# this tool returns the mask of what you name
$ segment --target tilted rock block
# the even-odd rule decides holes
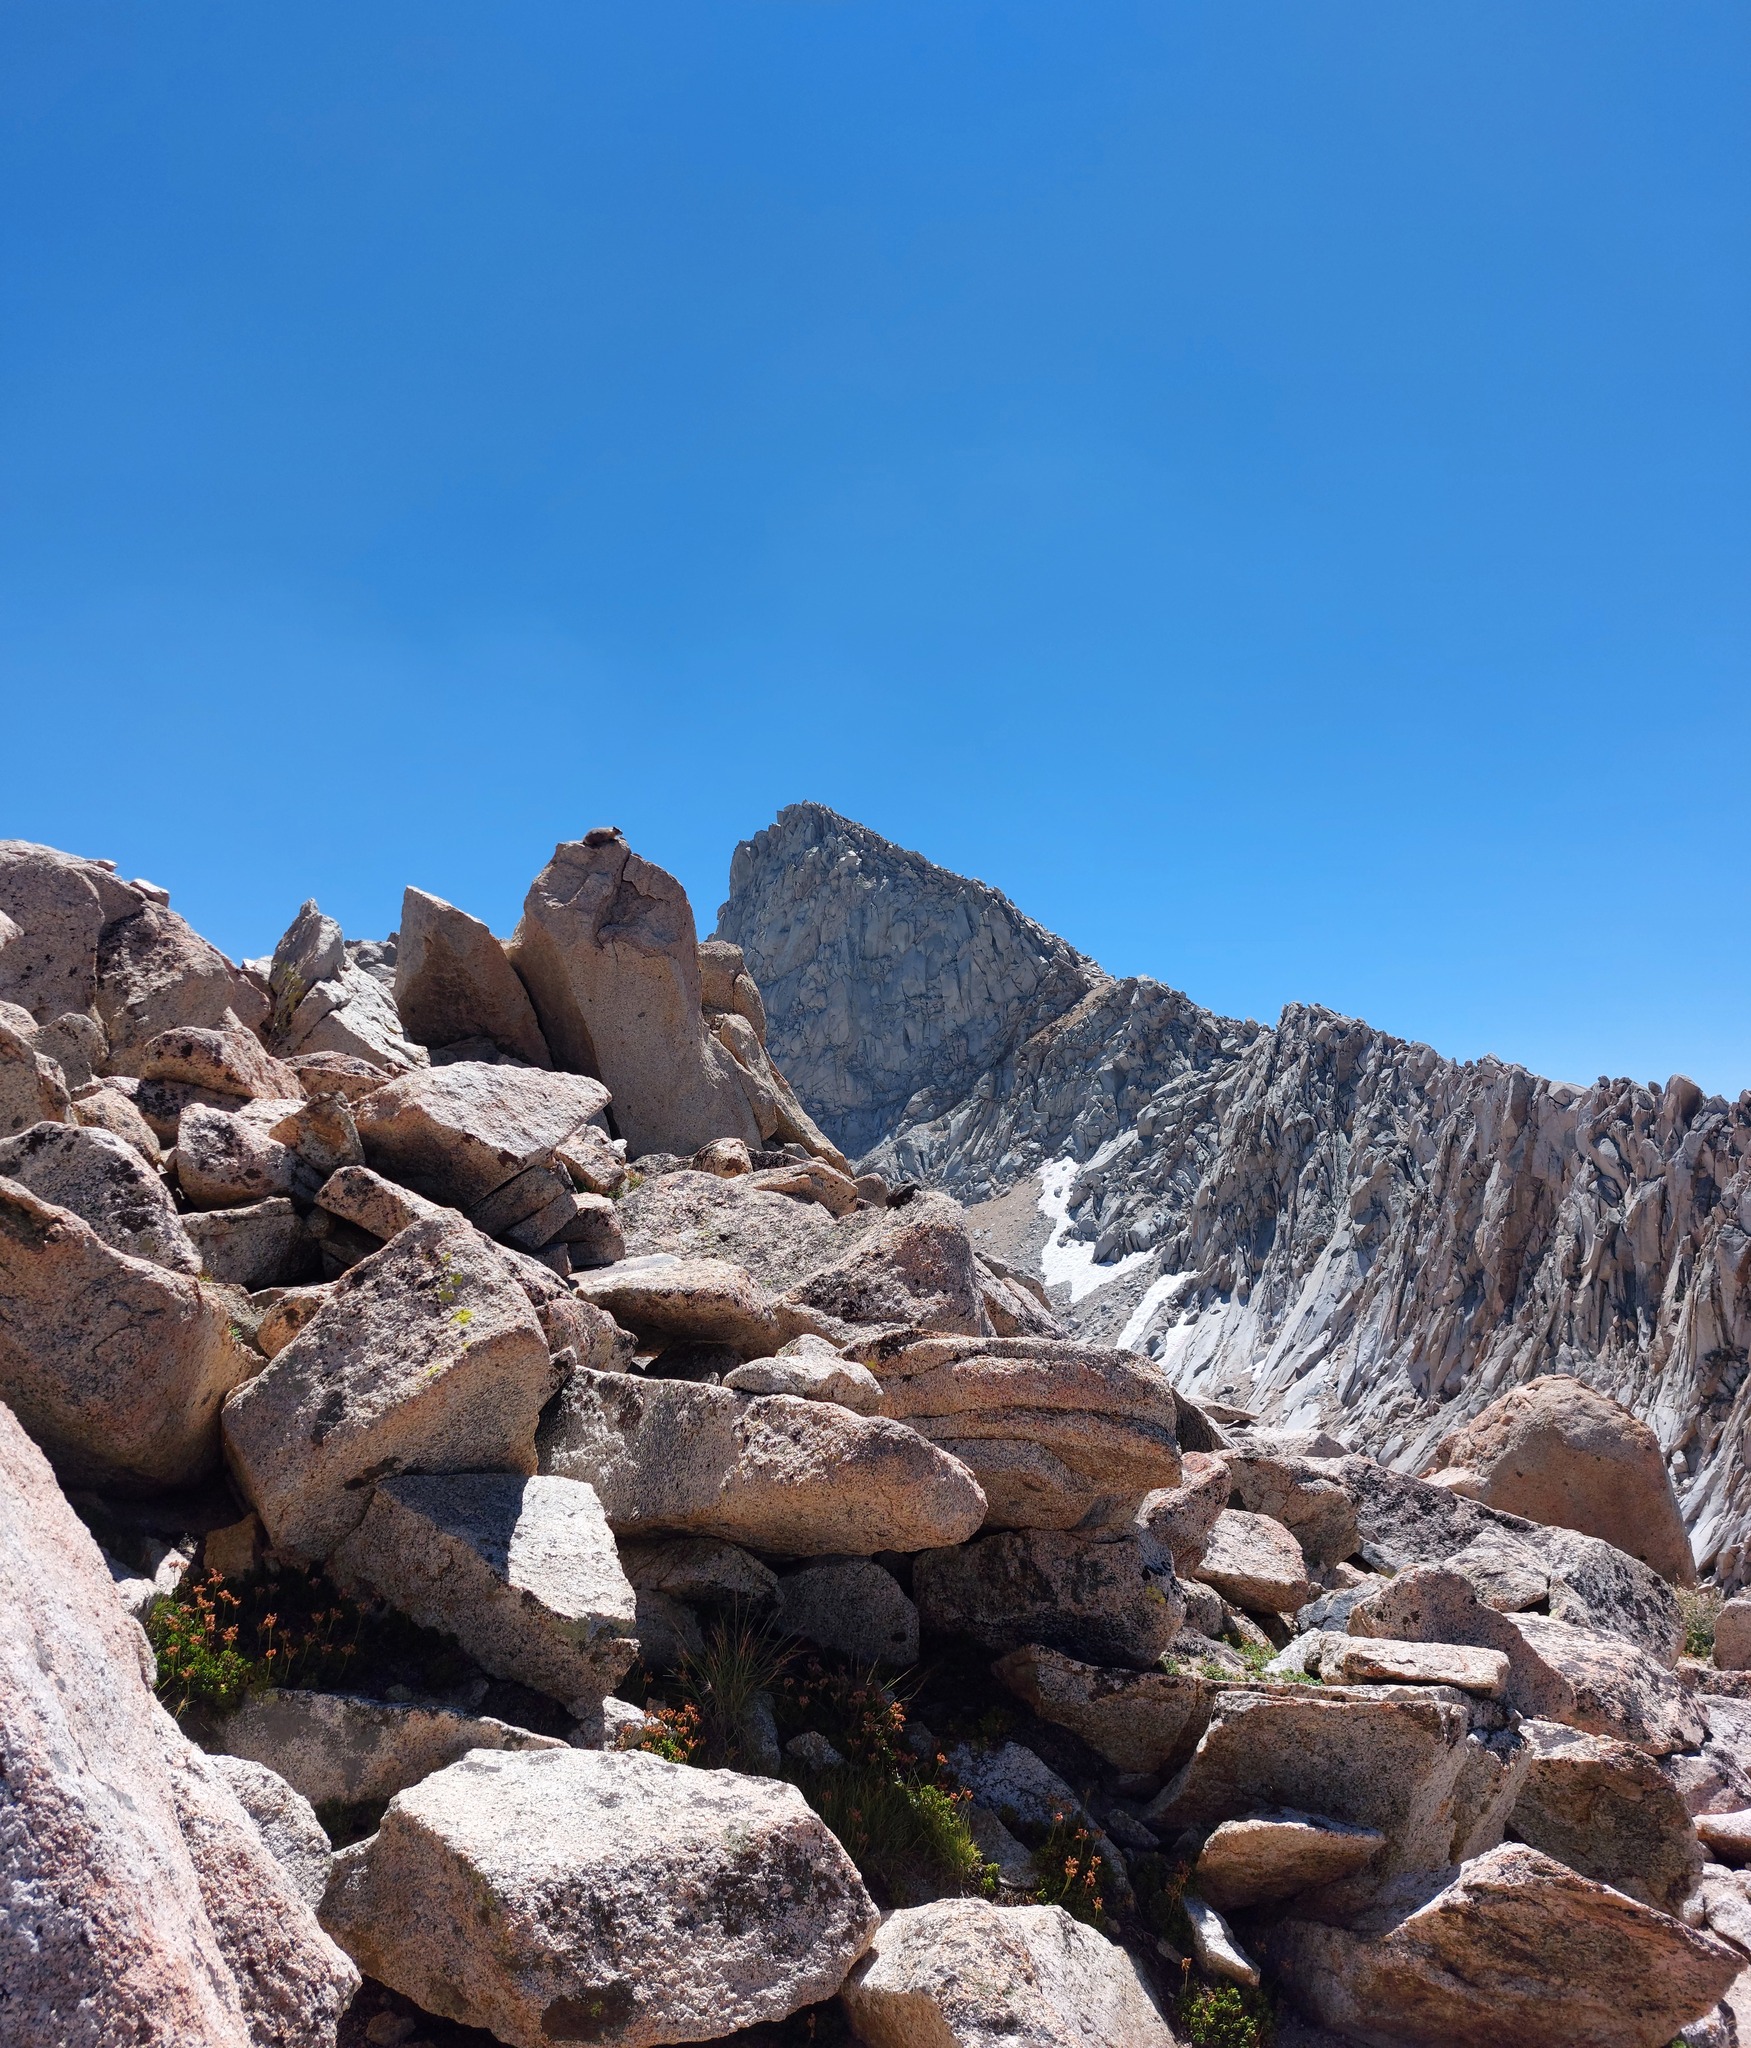
[[[1163,2019],[1126,1951],[1056,1906],[999,1907],[985,1900],[961,1898],[896,1911],[886,1919],[842,1995],[858,2039],[876,2048],[912,2048],[927,2041],[949,2048],[1173,2048],[1179,2038]]]
[[[359,1981],[270,1858],[218,1773],[188,1744],[152,1698],[143,1637],[117,1601],[99,1550],[58,1489],[47,1463],[6,1409],[0,1407],[0,1740],[5,1758],[7,1825],[0,1847],[0,1876],[9,1904],[0,1918],[0,1965],[8,2039],[27,2045],[129,2043],[141,2048],[333,2047],[338,2019]]]
[[[1098,1667],[1031,1643],[997,1660],[992,1672],[1041,1718],[1071,1730],[1116,1768],[1126,1772],[1155,1773],[1184,1763],[1207,1726],[1216,1686],[1195,1672]]]
[[[283,1870],[303,1903],[314,1913],[325,1891],[334,1853],[312,1805],[277,1772],[266,1765],[240,1757],[214,1753],[209,1760],[254,1825],[268,1851]]]
[[[439,898],[411,886],[404,893],[395,966],[395,1001],[404,1031],[433,1051],[472,1038],[490,1039],[501,1051],[540,1069],[550,1069],[553,1063],[527,994],[500,943],[485,924]]]
[[[734,1061],[708,1032],[702,1016],[696,929],[686,894],[671,875],[635,855],[619,836],[605,833],[556,847],[553,859],[532,884],[507,954],[530,995],[549,1050],[560,1064],[576,1072],[599,1075],[613,1093],[616,1122],[634,1157],[651,1151],[690,1155],[711,1138],[737,1137],[756,1144],[761,1136]]]
[[[267,1027],[269,1043],[285,1058],[329,1051],[402,1071],[429,1065],[428,1052],[405,1035],[389,989],[363,967],[349,959],[341,928],[309,899],[277,945],[268,974],[274,1005]]]
[[[1464,1865],[1454,1880],[1358,1931],[1291,1918],[1266,1937],[1267,1953],[1293,1988],[1294,1996],[1320,2023],[1373,2048],[1576,2048],[1643,2048],[1666,2041],[1710,2009],[1737,1975],[1743,1959],[1737,1951],[1521,1845],[1504,1845]]]
[[[28,1188],[42,1200],[78,1214],[113,1249],[187,1275],[200,1273],[203,1263],[162,1180],[133,1149],[108,1131],[61,1123],[42,1123],[10,1139],[0,1140],[0,1175]]]
[[[321,1310],[225,1408],[227,1458],[278,1551],[310,1562],[322,1559],[364,1517],[371,1480],[401,1471],[532,1471],[536,1422],[558,1379],[537,1315],[496,1249],[465,1222],[431,1219],[411,1226],[336,1282]]]
[[[138,1050],[126,1070],[142,1079],[186,1083],[239,1099],[300,1101],[306,1092],[298,1074],[267,1053],[254,1033],[238,1028],[221,1029],[184,1027],[159,1033]]]
[[[564,1743],[492,1718],[445,1709],[294,1689],[271,1689],[249,1695],[218,1727],[215,1739],[227,1755],[270,1765],[312,1806],[367,1804],[385,1800],[476,1750],[560,1749]]]
[[[744,1396],[724,1387],[579,1370],[567,1386],[541,1433],[541,1469],[592,1484],[617,1535],[669,1531],[709,1535],[781,1554],[808,1555],[914,1551],[967,1538],[984,1518],[985,1499],[965,1467],[908,1429],[885,1419],[859,1416],[834,1405],[779,1396]]]
[[[1357,1876],[1386,1845],[1381,1833],[1324,1817],[1283,1810],[1220,1823],[1205,1840],[1191,1879],[1198,1895],[1223,1912],[1283,1899]]]
[[[356,1120],[369,1166],[435,1201],[471,1209],[529,1166],[543,1164],[556,1145],[606,1108],[609,1097],[601,1083],[577,1074],[544,1073],[531,1069],[461,1062],[402,1077],[367,1096],[357,1107]]]
[[[1521,1723],[1521,1735],[1532,1756],[1509,1820],[1511,1834],[1572,1869],[1610,1885],[1664,1912],[1677,1913],[1699,1877],[1704,1856],[1681,1796],[1651,1757],[1631,1745],[1584,1734],[1559,1724],[1532,1720]]]
[[[95,1009],[109,1041],[111,1070],[122,1074],[136,1071],[138,1057],[165,1031],[187,1028],[249,1034],[266,1019],[268,1003],[246,975],[167,906],[144,901],[134,914],[105,924],[97,944]]]
[[[1002,1531],[958,1548],[929,1550],[914,1566],[914,1595],[925,1627],[937,1633],[964,1635],[995,1654],[1035,1643],[1091,1662],[1149,1667],[1169,1648],[1183,1620],[1184,1602],[1170,1569],[1150,1565],[1133,1538],[1095,1540],[1055,1531]]]
[[[217,1462],[220,1405],[259,1362],[232,1334],[225,1308],[191,1277],[115,1250],[73,1212],[43,1201],[19,1184],[0,1179],[0,1395],[71,1483],[136,1491],[187,1484],[213,1471]]]
[[[321,1185],[315,1205],[387,1242],[410,1224],[446,1215],[445,1206],[434,1203],[365,1166],[352,1165],[340,1168]]]
[[[514,2048],[551,2048],[554,2041],[586,2039],[613,2048],[719,2037],[833,1996],[875,1932],[880,1918],[846,1853],[791,1785],[722,1771],[700,1772],[639,1753],[562,1750],[530,1754],[476,1753],[395,1797],[376,1836],[340,1853],[323,1912],[324,1925],[370,1973],[441,2017],[488,2029]]]
[[[416,1622],[452,1634],[485,1670],[557,1697],[579,1715],[606,1696],[635,1659],[634,1597],[592,1488],[575,1480],[496,1473],[461,1473],[438,1476],[407,1475],[378,1482],[364,1518],[331,1555],[330,1569],[340,1585],[366,1585]]]
[[[577,1276],[573,1288],[579,1297],[611,1313],[616,1321],[642,1334],[722,1343],[750,1357],[765,1357],[794,1332],[794,1323],[803,1319],[779,1315],[742,1269],[721,1260],[654,1254],[630,1258]]]
[[[1310,1600],[1312,1593],[1300,1547],[1284,1525],[1264,1515],[1229,1509],[1217,1518],[1194,1575],[1239,1607],[1253,1613],[1290,1615]]]
[[[1166,1552],[1180,1577],[1190,1576],[1199,1564],[1220,1516],[1226,1511],[1232,1489],[1226,1465],[1217,1453],[1183,1451],[1181,1478],[1176,1486],[1152,1490],[1140,1505],[1136,1518],[1139,1539]]]

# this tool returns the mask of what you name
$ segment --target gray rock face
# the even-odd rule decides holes
[[[117,1600],[99,1550],[60,1493],[47,1464],[6,1409],[0,1407],[0,1760],[4,1763],[6,1826],[0,1837],[0,1974],[8,2048],[186,2048],[252,2048],[333,2044],[337,2019],[358,1981],[268,1856],[234,1798],[158,1707],[146,1682],[144,1642]]]
[[[0,1396],[71,1482],[135,1491],[189,1483],[215,1469],[220,1405],[254,1367],[256,1357],[232,1336],[225,1308],[191,1277],[115,1250],[72,1211],[45,1202],[17,1183],[0,1179]]]
[[[914,1566],[914,1595],[925,1627],[942,1633],[963,1634],[996,1654],[1034,1643],[1094,1663],[1148,1668],[1168,1649],[1184,1618],[1184,1602],[1170,1567],[1150,1563],[1134,1538],[1094,1541],[1068,1532],[1007,1529],[961,1547],[930,1550]]]
[[[439,898],[410,886],[404,895],[394,972],[395,1003],[405,1031],[432,1051],[481,1037],[491,1041],[500,1051],[542,1069],[553,1064],[527,994],[499,942],[485,924]]]
[[[607,1695],[634,1660],[634,1598],[593,1490],[576,1480],[497,1473],[463,1473],[439,1476],[407,1475],[378,1482],[363,1520],[331,1555],[330,1568],[340,1584],[365,1584],[418,1623],[450,1632],[485,1670],[546,1692],[581,1715]]]
[[[616,1534],[693,1533],[789,1555],[869,1555],[882,1550],[913,1551],[969,1537],[984,1517],[985,1499],[966,1467],[900,1424],[789,1396],[744,1396],[724,1387],[579,1370],[541,1431],[541,1469],[591,1484]]]
[[[0,1143],[0,1175],[26,1187],[44,1201],[78,1214],[111,1248],[185,1274],[199,1274],[203,1265],[165,1186],[137,1152],[107,1131],[59,1123],[44,1123]]]
[[[947,873],[817,804],[784,809],[774,825],[737,847],[716,936],[740,946],[766,1005],[768,1045],[829,1134],[848,1154],[862,1154],[899,1124],[917,1094],[956,1102],[1031,1035],[1061,1016],[1106,979],[1099,970],[983,884]]]
[[[1280,1899],[1356,1876],[1386,1844],[1378,1832],[1311,1815],[1286,1811],[1261,1814],[1219,1824],[1202,1845],[1192,1880],[1199,1895],[1221,1911],[1228,1911]]]
[[[302,1560],[320,1560],[363,1518],[370,1497],[366,1481],[399,1471],[532,1471],[536,1422],[558,1379],[535,1310],[494,1247],[464,1222],[433,1219],[413,1225],[341,1277],[314,1318],[227,1405],[224,1417],[226,1452],[234,1473],[277,1549]]]
[[[902,1667],[916,1663],[919,1647],[918,1611],[893,1576],[871,1560],[811,1566],[780,1581],[779,1625],[786,1631],[851,1658],[857,1665],[883,1664]]]
[[[880,1918],[847,1855],[791,1785],[674,1765],[640,1753],[566,1750],[530,1754],[476,1753],[396,1797],[376,1835],[337,1856],[323,1923],[369,1972],[440,2016],[487,2028],[514,2048],[546,2048],[569,2038],[620,2048],[720,2037],[832,1996],[875,1932]]]
[[[575,1072],[600,1076],[613,1094],[615,1120],[634,1157],[652,1151],[689,1155],[711,1139],[729,1136],[758,1144],[761,1135],[734,1059],[704,1026],[696,929],[686,894],[671,875],[637,856],[617,835],[593,833],[581,841],[561,844],[528,893],[522,919],[506,950],[530,997],[555,1060]]]
[[[1189,1390],[1301,1428],[1329,1423],[1395,1466],[1423,1470],[1440,1440],[1514,1384],[1565,1371],[1621,1402],[1651,1428],[1673,1479],[1699,1567],[1751,1584],[1751,1472],[1737,1456],[1751,1404],[1751,1091],[1727,1102],[1676,1076],[1662,1089],[1616,1079],[1577,1089],[1489,1059],[1462,1065],[1316,1006],[1290,1005],[1272,1030],[1219,1018],[1149,979],[1107,981],[1040,932],[1033,953],[1063,963],[1044,997],[982,971],[1027,924],[1011,906],[815,806],[796,807],[738,851],[719,932],[742,946],[765,995],[770,1045],[831,1132],[890,1180],[920,1179],[974,1201],[1015,1189],[1028,1208],[1042,1167],[1063,1172],[1064,1248],[1092,1254],[1095,1289],[1067,1308],[1086,1334],[1111,1341],[1121,1328]],[[948,1007],[978,1012],[957,1071]]]
[[[997,1660],[993,1673],[1042,1718],[1070,1729],[1119,1770],[1151,1774],[1184,1763],[1207,1726],[1214,1686],[1194,1672],[1095,1667],[1032,1643]]]
[[[978,1899],[946,1899],[891,1914],[846,1988],[843,1999],[857,2039],[877,2048],[1047,2048],[1173,2048],[1178,2036],[1166,2025],[1126,1952],[1055,1905],[1003,1908]]]
[[[217,1738],[227,1756],[251,1768],[267,1765],[310,1806],[384,1801],[475,1750],[560,1749],[564,1744],[493,1718],[439,1708],[362,1699],[348,1695],[277,1689],[252,1695],[220,1725]]]

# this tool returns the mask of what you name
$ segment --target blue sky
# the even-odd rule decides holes
[[[371,7],[4,3],[0,41],[0,832],[115,857],[234,953],[264,950],[309,893],[360,936],[387,929],[411,880],[508,928],[553,842],[610,821],[685,880],[709,928],[735,841],[808,796],[999,887],[1116,972],[1153,972],[1218,1009],[1269,1019],[1286,999],[1317,999],[1464,1057],[1490,1051],[1569,1078],[1682,1071],[1729,1093],[1751,1082],[1751,380],[1751,14],[1682,0],[1060,4],[372,0]]]

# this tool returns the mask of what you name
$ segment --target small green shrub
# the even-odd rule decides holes
[[[1269,2003],[1260,1992],[1229,1984],[1188,1983],[1179,2002],[1178,2019],[1194,2048],[1265,2048],[1275,2035],[1274,2018]]]
[[[1104,1931],[1107,1925],[1102,1888],[1104,1859],[1090,1830],[1077,1817],[1056,1812],[1044,1843],[1034,1852],[1033,1861],[1039,1880],[1037,1896],[1041,1903],[1061,1905],[1072,1917]]]
[[[1709,1659],[1713,1656],[1716,1625],[1724,1600],[1720,1590],[1710,1587],[1678,1589],[1677,1598],[1684,1634],[1684,1652],[1691,1657]]]

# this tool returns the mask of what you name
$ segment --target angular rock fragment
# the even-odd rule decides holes
[[[338,1855],[323,1922],[365,1969],[437,2015],[490,2030],[513,2048],[551,2048],[554,2041],[587,2040],[612,2048],[720,2037],[831,1997],[874,1934],[880,1919],[847,1855],[790,1784],[692,1769],[639,1753],[566,1750],[530,1754],[476,1753],[395,1797],[376,1836]]]
[[[1699,1877],[1703,1856],[1684,1801],[1652,1758],[1631,1745],[1584,1734],[1557,1723],[1523,1721],[1521,1733],[1531,1760],[1507,1824],[1512,1835],[1585,1876],[1610,1885],[1663,1912],[1677,1913]]]
[[[1477,1744],[1468,1740],[1466,1710],[1433,1697],[1386,1690],[1326,1694],[1297,1686],[1276,1691],[1215,1691],[1210,1722],[1190,1760],[1145,1811],[1144,1820],[1159,1832],[1183,1826],[1211,1826],[1273,1808],[1320,1814],[1386,1837],[1365,1874],[1330,1884],[1320,1893],[1324,1909],[1342,1916],[1368,1903],[1385,1882],[1403,1873],[1443,1869],[1454,1860],[1456,1836],[1478,1833],[1478,1816],[1461,1797]],[[1498,1842],[1522,1764],[1513,1778],[1491,1787]]]
[[[705,1019],[710,1037],[729,1056],[760,1135],[770,1144],[799,1146],[850,1180],[850,1163],[813,1121],[769,1056],[752,1024],[738,1013],[707,1014]]]
[[[1256,1449],[1237,1447],[1221,1454],[1230,1479],[1235,1506],[1265,1516],[1285,1525],[1298,1542],[1308,1564],[1316,1568],[1332,1565],[1353,1556],[1360,1540],[1355,1505],[1346,1489],[1307,1460],[1275,1455]]]
[[[322,1175],[305,1163],[291,1146],[270,1135],[269,1127],[259,1119],[193,1103],[183,1111],[177,1129],[175,1168],[182,1194],[196,1209],[213,1209],[254,1203],[273,1197],[288,1198],[308,1208],[321,1184]]]
[[[259,1833],[266,1848],[285,1873],[299,1897],[313,1913],[320,1905],[332,1862],[332,1847],[311,1804],[277,1772],[262,1763],[217,1753],[209,1759]]]
[[[339,925],[323,915],[313,900],[306,902],[276,947],[268,975],[274,1003],[267,1029],[270,1045],[283,1056],[333,1052],[397,1070],[427,1067],[430,1055],[404,1034],[390,992],[364,967],[351,961]]]
[[[254,1693],[219,1725],[215,1739],[225,1755],[271,1766],[310,1806],[368,1804],[383,1801],[476,1750],[524,1750],[564,1748],[561,1742],[489,1717],[437,1707],[389,1702],[287,1688]]]
[[[1365,1636],[1327,1635],[1318,1665],[1318,1675],[1328,1682],[1343,1684],[1385,1683],[1443,1685],[1495,1700],[1506,1694],[1511,1664],[1504,1652],[1437,1642],[1401,1642]]]
[[[221,1781],[209,1786],[199,1759],[151,1697],[140,1634],[116,1600],[98,1548],[63,1498],[45,1461],[6,1409],[0,1408],[0,1750],[4,1750],[7,1824],[0,1842],[0,1971],[7,2038],[26,2045],[131,2043],[131,2048],[255,2048],[261,2043],[333,2048],[336,2021],[358,1980],[274,1866]]]
[[[1183,1619],[1184,1603],[1172,1571],[1151,1565],[1133,1539],[1094,1541],[1061,1531],[1003,1531],[957,1548],[930,1549],[914,1566],[914,1594],[925,1628],[938,1633],[964,1635],[994,1654],[1036,1643],[1091,1662],[1148,1668],[1170,1647]]]
[[[592,1484],[615,1533],[675,1532],[708,1535],[785,1555],[869,1555],[881,1550],[910,1551],[966,1540],[984,1517],[985,1499],[966,1468],[900,1424],[786,1396],[743,1396],[723,1387],[580,1370],[566,1387],[541,1433],[541,1469]]]
[[[1000,1907],[979,1899],[947,1899],[890,1914],[844,1990],[843,2001],[857,2039],[878,2048],[1049,2048],[1173,2048],[1178,2037],[1163,2019],[1125,1951],[1057,1906]]]
[[[1184,1763],[1207,1725],[1214,1686],[1196,1673],[1097,1667],[1031,1643],[997,1660],[993,1673],[1043,1719],[1072,1730],[1118,1770],[1153,1774]]]
[[[211,1471],[217,1462],[219,1406],[259,1362],[232,1334],[225,1309],[190,1277],[115,1250],[73,1212],[43,1201],[18,1184],[0,1178],[0,1395],[71,1483],[135,1491],[190,1483]]]
[[[524,1169],[540,1163],[581,1125],[602,1114],[609,1098],[601,1083],[577,1074],[544,1073],[533,1069],[460,1062],[401,1077],[374,1092],[357,1105],[356,1119],[367,1162],[373,1169],[437,1202],[470,1210]]]
[[[1307,1579],[1301,1548],[1284,1525],[1264,1515],[1229,1509],[1217,1518],[1194,1574],[1240,1608],[1256,1613],[1291,1615],[1311,1598],[1312,1588]]]
[[[1740,1595],[1724,1602],[1715,1621],[1713,1659],[1718,1669],[1734,1671],[1751,1669],[1751,1597]]]
[[[1048,1339],[1006,1339],[984,1348],[944,1342],[941,1363],[925,1363],[935,1348],[927,1342],[880,1364],[884,1411],[943,1445],[972,1469],[988,1495],[988,1526],[1062,1529],[1117,1524],[1129,1518],[1152,1490],[1174,1486],[1181,1477],[1175,1398],[1156,1372],[1132,1354]]]
[[[242,1100],[300,1101],[306,1092],[300,1078],[291,1068],[268,1054],[255,1034],[238,1027],[220,1029],[185,1027],[161,1032],[140,1047],[125,1070],[143,1080],[183,1083]]]
[[[1538,1523],[1555,1523],[1607,1541],[1682,1585],[1695,1583],[1695,1563],[1660,1445],[1653,1432],[1618,1403],[1571,1376],[1551,1373],[1507,1391],[1436,1449],[1435,1481],[1484,1504]]]
[[[1450,1883],[1360,1931],[1290,1919],[1267,1936],[1267,1953],[1293,1986],[1296,2000],[1320,2022],[1371,2048],[1577,2048],[1643,2048],[1665,2042],[1712,2007],[1735,1978],[1742,1960],[1735,1949],[1571,1871],[1527,1846],[1505,1845],[1466,1863]]]
[[[788,1575],[780,1581],[779,1625],[784,1631],[850,1658],[858,1666],[880,1664],[901,1667],[916,1663],[919,1650],[919,1612],[892,1575],[871,1560],[816,1565]]]
[[[1191,1879],[1199,1895],[1222,1912],[1282,1899],[1357,1876],[1387,1844],[1382,1833],[1327,1818],[1288,1810],[1275,1810],[1220,1823],[1205,1840]]]
[[[754,1145],[761,1136],[734,1062],[712,1036],[703,1021],[696,934],[688,898],[672,876],[636,856],[617,834],[595,834],[561,846],[530,888],[521,920],[506,952],[530,996],[550,1052],[567,1069],[601,1076],[614,1096],[616,1122],[634,1157],[651,1151],[690,1154],[711,1138],[739,1137]]]
[[[60,1065],[36,1052],[34,1040],[0,1022],[0,1138],[5,1138],[44,1122],[69,1122],[73,1120],[70,1096]]]
[[[972,1251],[963,1210],[948,1197],[925,1192],[900,1209],[868,1212],[869,1224],[850,1251],[791,1285],[780,1301],[819,1310],[842,1323],[905,1326],[922,1331],[981,1335],[984,1321]]]
[[[133,1148],[149,1165],[158,1166],[161,1158],[161,1148],[157,1135],[132,1098],[121,1086],[104,1084],[83,1091],[71,1105],[72,1120],[87,1128],[106,1130]]]
[[[337,1281],[319,1314],[225,1407],[225,1442],[232,1469],[277,1549],[297,1559],[319,1561],[364,1517],[369,1481],[401,1471],[531,1471],[535,1424],[558,1379],[536,1314],[495,1249],[465,1222],[433,1219],[412,1225]]]
[[[266,1017],[268,1004],[246,975],[166,906],[143,901],[131,915],[105,922],[97,944],[94,1006],[110,1045],[110,1069],[121,1074],[136,1071],[136,1058],[163,1032],[184,1028],[251,1033]]]
[[[639,1648],[631,1633],[636,1603],[593,1490],[575,1480],[499,1473],[459,1473],[439,1476],[409,1475],[379,1480],[362,1521],[332,1553],[329,1569],[341,1585],[367,1586],[416,1622],[452,1634],[483,1669],[556,1697],[578,1714],[598,1704],[630,1666]]]
[[[445,1214],[445,1208],[365,1167],[356,1165],[341,1167],[324,1182],[316,1196],[316,1205],[386,1242],[414,1222],[429,1220]]]
[[[857,1190],[850,1177],[816,1158],[804,1162],[792,1162],[781,1167],[762,1169],[752,1175],[750,1185],[763,1191],[818,1203],[835,1217],[851,1214],[858,1208]]]
[[[575,1288],[580,1297],[608,1311],[622,1325],[654,1336],[720,1342],[753,1357],[765,1357],[792,1332],[792,1322],[777,1315],[740,1268],[719,1260],[658,1254],[625,1259],[605,1269],[579,1275]]]
[[[319,1244],[288,1198],[278,1197],[248,1205],[193,1213],[181,1219],[197,1255],[203,1276],[254,1291],[297,1286],[317,1278],[320,1270]]]
[[[203,1264],[166,1187],[135,1150],[107,1131],[56,1122],[42,1123],[0,1143],[0,1175],[32,1190],[41,1200],[76,1213],[113,1249],[187,1275],[200,1273]]]
[[[820,1339],[802,1339],[794,1342],[818,1345],[818,1351],[791,1351],[789,1355],[757,1358],[725,1374],[723,1384],[745,1394],[789,1394],[804,1399],[829,1401],[863,1415],[882,1411],[882,1386],[868,1368],[833,1354],[830,1346]]]
[[[1190,1576],[1200,1563],[1218,1519],[1226,1511],[1232,1488],[1225,1463],[1218,1454],[1194,1451],[1183,1451],[1181,1478],[1177,1485],[1151,1491],[1140,1505],[1136,1518],[1140,1540],[1166,1551],[1180,1577]]]
[[[1182,1902],[1191,1934],[1192,1953],[1206,1975],[1255,1987],[1260,1981],[1259,1968],[1241,1946],[1222,1915],[1207,1902],[1188,1892]]]
[[[502,946],[485,924],[435,896],[411,886],[404,893],[395,964],[394,995],[402,1026],[410,1037],[434,1051],[474,1038],[488,1039],[503,1053],[539,1069],[550,1069],[553,1063],[527,994]]]

